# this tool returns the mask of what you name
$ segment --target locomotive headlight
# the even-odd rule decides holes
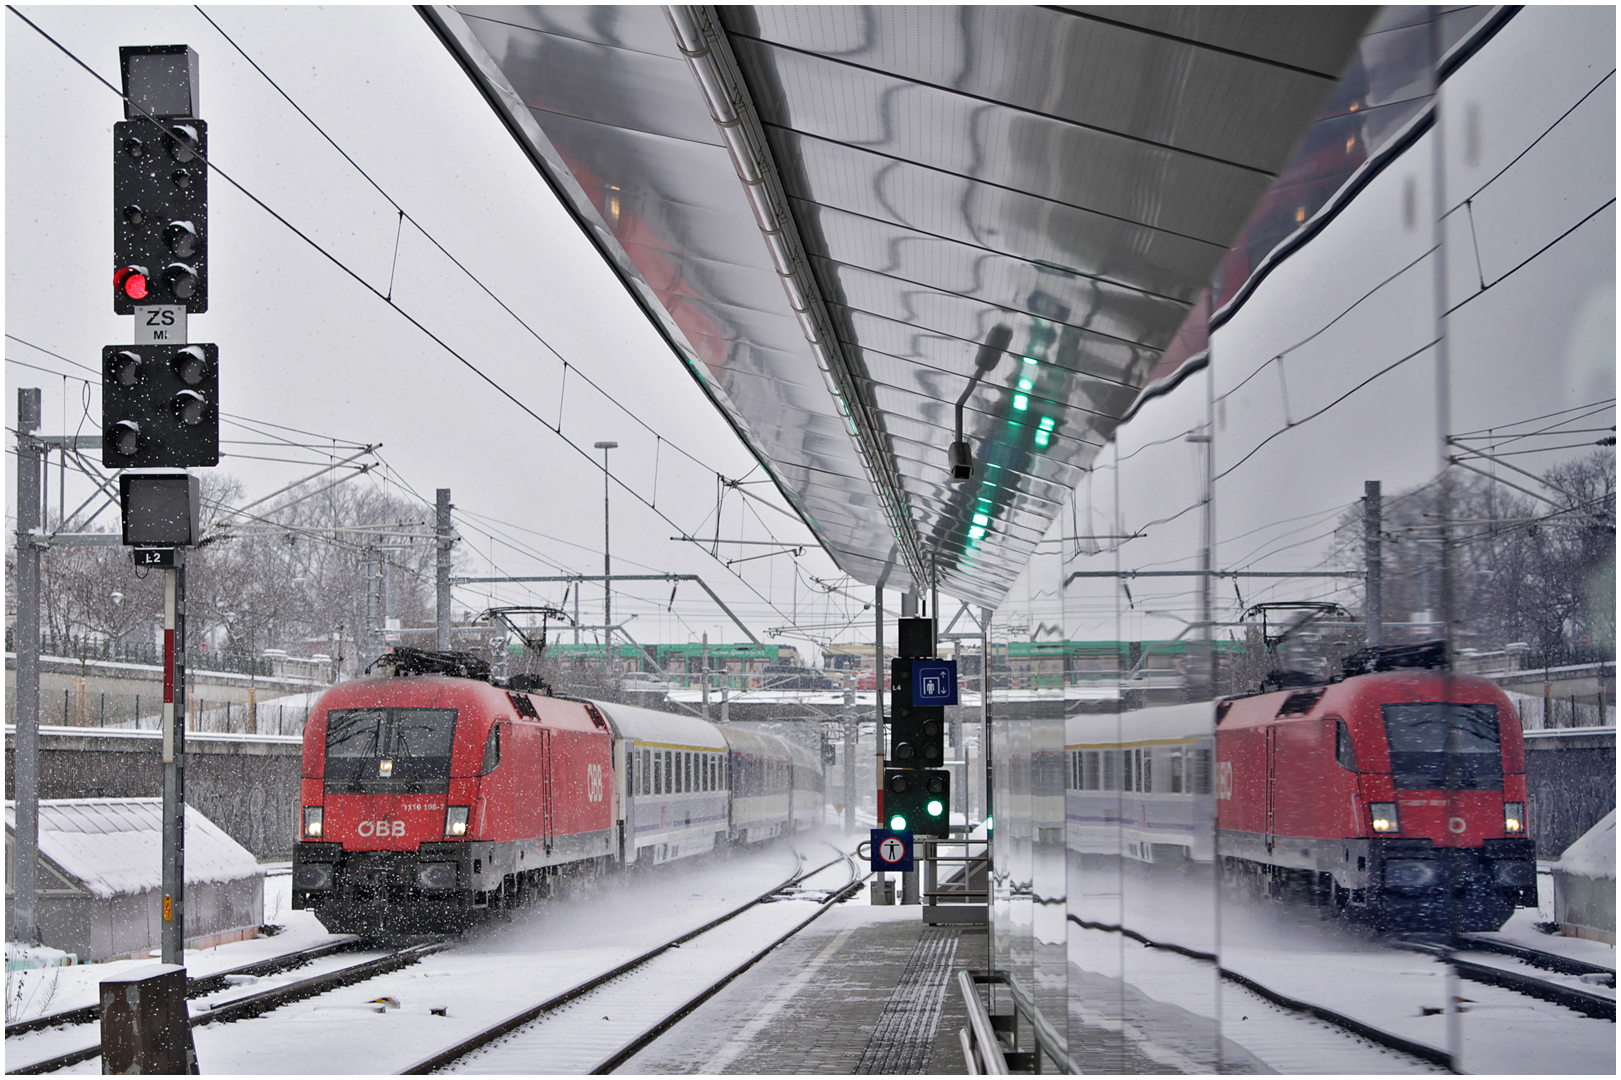
[[[469,806],[452,806],[447,809],[445,831],[445,836],[463,836],[467,833],[469,816]]]
[[[1394,802],[1376,802],[1370,804],[1370,813],[1373,832],[1381,834],[1397,833],[1400,831],[1396,805]]]
[[[1504,824],[1505,832],[1511,834],[1523,834],[1525,830],[1525,804],[1521,802],[1504,802]]]
[[[393,767],[393,760],[379,760],[379,776],[382,778],[391,778]]]
[[[322,836],[323,818],[323,808],[319,806],[306,806],[303,811],[303,835],[308,838],[318,838]]]

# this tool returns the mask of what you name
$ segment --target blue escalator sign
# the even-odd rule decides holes
[[[913,856],[913,831],[907,830],[872,829],[870,864],[873,871],[910,871],[914,869]]]

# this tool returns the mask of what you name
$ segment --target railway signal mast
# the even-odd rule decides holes
[[[119,470],[123,536],[137,565],[162,568],[164,575],[163,835],[161,951],[164,964],[184,963],[185,553],[200,539],[199,477],[186,470],[217,465],[219,457],[218,347],[188,341],[188,315],[208,310],[207,125],[198,115],[198,54],[187,45],[120,47],[125,119],[114,127],[113,310],[134,317],[134,342],[103,350],[103,466]]]

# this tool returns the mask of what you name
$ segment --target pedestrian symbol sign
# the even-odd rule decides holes
[[[871,829],[870,864],[873,871],[887,871],[908,872],[914,870],[913,853],[913,834],[911,830]]]

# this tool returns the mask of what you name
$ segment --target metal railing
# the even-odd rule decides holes
[[[968,1026],[959,1030],[959,1038],[961,1042],[968,1073],[972,1075],[1006,1075],[1010,1071],[1003,1048],[994,1031],[990,1016],[975,987],[976,973],[961,969],[958,973],[958,986],[963,998],[969,1022]]]
[[[1027,991],[1005,970],[981,971],[962,970],[957,977],[971,1025],[959,1032],[969,1073],[984,1075],[1043,1072],[1044,1061],[1053,1071],[1076,1073],[1080,1071],[1068,1054],[1066,1041],[1034,1005]],[[1003,986],[1012,1011],[1000,1012],[995,1010],[996,986]],[[990,1006],[980,999],[978,986],[986,986],[989,992]],[[1023,1046],[1025,1031],[1030,1045]]]
[[[923,918],[926,923],[989,923],[989,838],[975,838],[964,835],[943,839],[921,837],[916,840],[916,857],[924,873],[920,898],[924,907]],[[940,881],[939,864],[960,865],[961,870]],[[941,848],[962,850],[960,854],[941,854]],[[975,844],[985,849],[975,854],[971,849]],[[976,876],[981,887],[975,889]]]

